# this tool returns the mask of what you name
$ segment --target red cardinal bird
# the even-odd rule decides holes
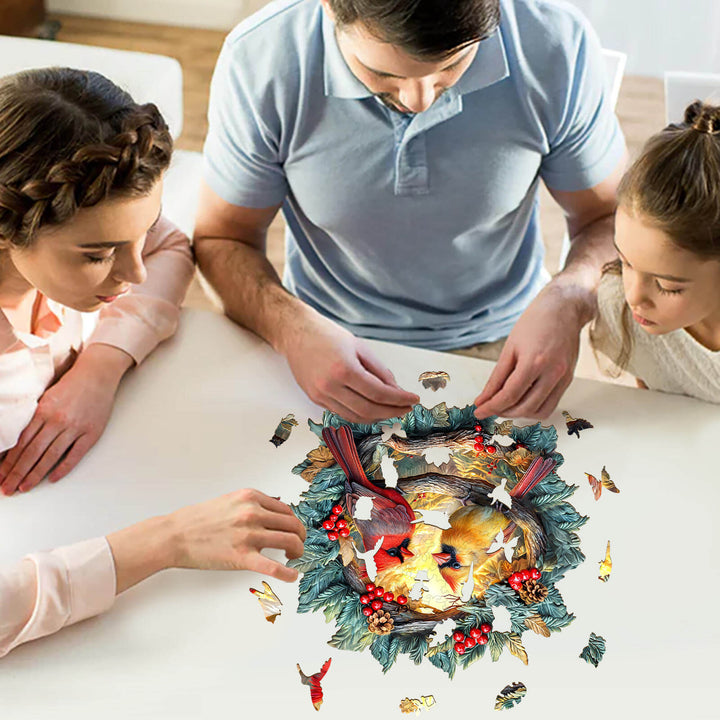
[[[408,548],[415,526],[410,523],[415,517],[415,513],[399,491],[392,488],[380,488],[373,484],[367,477],[359,457],[352,433],[348,426],[342,426],[336,430],[331,427],[323,428],[322,436],[333,457],[343,470],[347,478],[346,489],[346,503],[349,512],[354,515],[355,504],[359,497],[373,497],[373,508],[370,520],[355,519],[355,523],[362,537],[365,551],[373,549],[380,538],[385,537],[374,559],[378,571],[403,563],[405,558],[414,556]]]
[[[296,665],[301,677],[302,684],[309,686],[312,704],[318,712],[323,701],[323,693],[321,683],[329,668],[331,663],[331,657],[323,665],[320,671],[310,676],[305,675],[298,664]]]

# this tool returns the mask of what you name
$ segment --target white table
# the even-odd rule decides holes
[[[576,622],[548,639],[525,633],[530,666],[505,653],[496,664],[487,656],[451,680],[427,662],[417,668],[402,656],[386,676],[369,653],[340,652],[324,644],[333,631],[320,614],[296,615],[297,587],[272,582],[286,609],[274,625],[267,623],[248,587],[260,587],[261,577],[248,573],[165,572],[123,595],[110,613],[17,649],[0,662],[0,719],[86,719],[315,718],[307,687],[300,685],[296,662],[310,675],[330,656],[334,660],[325,681],[324,717],[400,717],[399,700],[432,693],[438,704],[427,712],[430,719],[492,716],[495,694],[509,682],[524,681],[529,695],[512,712],[516,718],[707,718],[720,716],[712,690],[717,684],[718,621],[710,618],[718,606],[718,533],[715,517],[720,498],[717,468],[718,406],[578,379],[560,406],[591,420],[596,428],[568,438],[559,411],[552,419],[560,431],[559,448],[566,458],[560,476],[580,486],[571,502],[592,519],[580,532],[587,561],[558,585]],[[114,415],[102,440],[71,475],[55,486],[44,484],[23,497],[0,498],[0,562],[10,563],[25,553],[105,533],[138,520],[249,485],[294,501],[306,484],[289,470],[319,443],[303,421],[321,414],[295,385],[285,362],[263,343],[216,314],[186,311],[180,331],[123,384]],[[491,370],[491,363],[377,343],[376,350],[406,387],[416,388],[420,371],[444,368],[453,378],[445,391],[423,393],[424,404],[471,402]],[[594,502],[583,471],[598,473],[605,463],[622,492]],[[608,650],[598,670],[577,658],[592,630],[606,638]],[[280,417],[293,411],[302,423],[279,449],[268,442]],[[596,579],[607,540],[612,540],[614,573],[606,585]]]

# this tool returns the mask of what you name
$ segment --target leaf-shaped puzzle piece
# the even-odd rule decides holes
[[[587,662],[597,668],[605,653],[606,649],[606,643],[603,637],[591,632],[588,644],[582,651],[579,657]]]
[[[274,623],[276,618],[282,613],[282,603],[267,582],[262,581],[263,591],[253,588],[248,589],[258,599],[268,622]]]
[[[275,430],[274,434],[270,441],[272,443],[277,447],[284,443],[289,438],[293,428],[299,424],[293,413],[291,413],[282,418]]]
[[[602,561],[599,562],[600,570],[599,579],[603,582],[607,582],[610,577],[612,569],[611,548],[611,544],[608,539],[605,557]]]
[[[417,698],[405,698],[401,701],[399,706],[402,713],[406,714],[413,713],[417,713],[422,709],[428,709],[437,703],[433,695],[428,695]]]
[[[522,682],[517,682],[505,686],[496,697],[495,710],[501,710],[510,709],[521,702],[527,692],[526,686]]]
[[[444,371],[425,371],[419,376],[418,381],[422,383],[423,387],[435,391],[446,387],[450,377],[448,373]]]

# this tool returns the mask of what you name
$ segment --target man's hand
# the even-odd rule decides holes
[[[340,415],[346,420],[357,423],[366,423],[406,414],[419,400],[419,396],[399,388],[390,370],[377,360],[361,340],[308,307],[302,314],[298,313],[299,323],[282,341],[280,349],[287,359],[296,380],[312,401]]]
[[[20,436],[16,445],[7,452],[0,466],[0,492],[11,496],[18,488],[22,493],[31,490],[49,473],[49,482],[55,482],[68,474],[102,435],[111,413],[118,384],[124,373],[133,363],[132,358],[119,348],[95,343],[81,352],[72,368],[42,395],[32,419]]]
[[[244,489],[200,504],[183,508],[164,517],[153,518],[107,536],[116,566],[116,590],[118,594],[153,574],[169,567],[217,570],[250,570],[290,582],[297,578],[297,571],[265,556],[261,551],[266,548],[281,549],[289,559],[300,557],[304,552],[305,528],[293,513],[289,506],[256,490]]]
[[[545,287],[522,315],[510,334],[496,366],[483,391],[475,400],[477,417],[482,418],[493,414],[509,417],[545,418],[552,413],[572,379],[579,352],[579,337],[581,329],[593,317],[595,304],[594,295],[570,284],[563,283],[559,278]]]

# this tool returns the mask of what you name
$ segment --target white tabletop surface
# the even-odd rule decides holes
[[[111,612],[19,648],[0,662],[0,719],[54,719],[315,718],[307,687],[301,685],[295,664],[311,675],[330,656],[334,661],[323,683],[325,702],[319,713],[334,718],[400,717],[401,698],[433,694],[438,704],[421,714],[437,718],[492,716],[495,696],[508,682],[523,681],[529,694],[511,713],[516,718],[717,718],[718,621],[715,617],[720,595],[716,513],[720,503],[718,462],[719,408],[687,399],[576,379],[551,420],[558,428],[562,479],[580,486],[571,502],[591,520],[579,531],[587,561],[557,585],[576,621],[547,640],[528,631],[522,636],[531,660],[528,667],[506,652],[496,664],[487,656],[450,680],[427,661],[418,667],[402,656],[385,676],[371,654],[338,651],[325,644],[335,630],[320,613],[297,615],[297,586],[271,582],[286,609],[272,626],[247,588],[260,586],[261,576],[249,573],[166,571],[122,595]],[[294,501],[307,484],[290,471],[318,442],[304,421],[322,414],[295,385],[285,361],[259,340],[218,315],[186,310],[178,335],[159,349],[123,383],[114,415],[102,439],[74,472],[54,487],[45,483],[26,495],[0,499],[0,563],[13,563],[25,553],[104,534],[141,519],[250,485]],[[416,380],[422,370],[446,370],[452,378],[445,391],[422,391],[423,404],[465,405],[474,398],[493,367],[487,362],[376,343],[375,350],[406,388],[423,390]],[[583,472],[597,474],[605,464],[622,493],[606,493],[595,503]],[[593,631],[607,639],[607,654],[597,670],[577,657]],[[302,423],[278,449],[268,441],[281,417],[293,411]],[[595,425],[578,439],[567,436],[560,408],[590,420]],[[612,540],[614,569],[610,582],[600,584],[596,574],[608,539]]]

